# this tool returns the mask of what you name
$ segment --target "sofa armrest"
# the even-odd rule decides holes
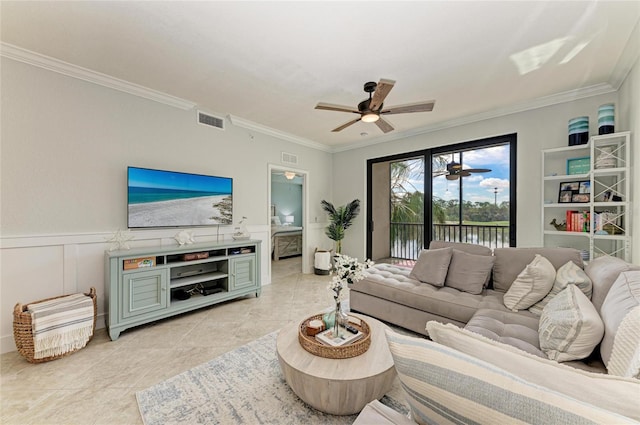
[[[535,356],[512,346],[495,341],[473,332],[454,326],[431,321],[427,323],[427,329],[432,340],[442,345],[453,349],[499,368],[530,383],[567,396],[620,415],[640,421],[640,407],[637,402],[640,391],[640,380],[584,371],[547,359]]]

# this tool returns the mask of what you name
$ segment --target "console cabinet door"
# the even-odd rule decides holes
[[[156,270],[141,271],[123,274],[122,283],[121,313],[123,319],[136,316],[168,308],[168,293],[167,288],[168,282],[166,269],[154,269]]]
[[[256,287],[256,259],[254,255],[249,257],[237,258],[231,258],[229,262],[230,278],[229,276],[230,291],[252,287]]]

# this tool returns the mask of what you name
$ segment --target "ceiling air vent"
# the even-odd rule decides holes
[[[203,113],[203,112],[198,111],[198,121],[200,124],[218,128],[220,129],[224,129],[224,119]]]
[[[292,164],[296,164],[298,163],[298,159],[297,155],[289,153],[283,152],[281,154],[281,162],[283,163]]]

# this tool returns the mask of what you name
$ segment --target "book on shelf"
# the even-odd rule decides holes
[[[336,337],[335,338],[333,328],[324,331],[320,333],[315,336],[317,341],[325,345],[336,347],[344,346],[355,342],[363,338],[364,334],[360,329],[356,334],[354,334],[341,327],[340,332],[340,336]]]
[[[566,231],[573,232],[589,232],[591,227],[591,219],[589,211],[582,211],[566,210]]]

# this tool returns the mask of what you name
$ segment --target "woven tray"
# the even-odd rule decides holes
[[[14,313],[13,330],[15,343],[19,353],[30,363],[40,363],[45,362],[66,356],[78,350],[72,350],[65,353],[47,357],[34,359],[34,342],[33,338],[31,314],[27,310],[27,304],[22,304],[18,303],[14,308]],[[95,331],[97,308],[97,301],[96,290],[92,287],[89,293],[84,294],[92,298],[94,314],[93,317],[93,330],[92,335],[87,342],[91,340]],[[36,301],[43,302],[63,297],[68,295],[64,295]],[[29,304],[37,303],[35,302]]]
[[[306,333],[307,324],[312,320],[322,320],[322,314],[318,314],[310,317],[302,321],[299,327],[298,338],[301,345],[304,349],[314,355],[326,358],[335,359],[344,359],[358,356],[364,353],[369,349],[371,343],[370,326],[363,320],[358,318],[360,325],[352,322],[349,323],[365,334],[363,338],[351,344],[339,347],[334,347],[325,345],[317,341],[314,336],[308,336]]]

